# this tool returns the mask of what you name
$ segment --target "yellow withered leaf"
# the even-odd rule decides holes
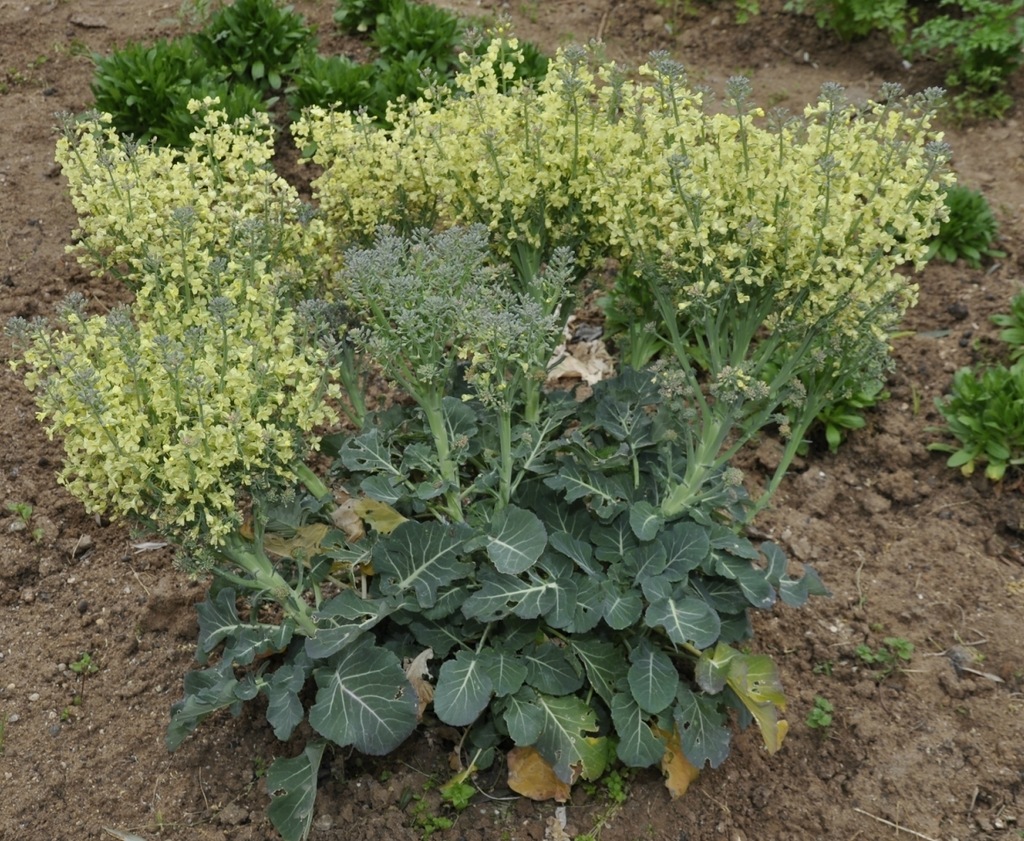
[[[275,533],[268,532],[264,534],[263,547],[266,552],[282,557],[301,558],[308,559],[319,553],[322,549],[322,541],[331,528],[326,524],[317,523],[300,526],[295,530],[295,535],[289,538]]]
[[[571,786],[558,778],[550,764],[532,747],[515,747],[507,754],[508,784],[510,789],[523,796],[537,801],[554,800],[558,802],[565,802],[570,798]]]
[[[688,761],[681,747],[678,730],[674,729],[671,733],[654,727],[656,733],[666,744],[666,751],[662,758],[661,766],[665,779],[665,785],[673,798],[679,797],[686,793],[690,784],[699,777],[699,769]]]
[[[368,498],[353,499],[355,513],[374,529],[383,534],[390,534],[399,525],[407,519],[387,503]]]

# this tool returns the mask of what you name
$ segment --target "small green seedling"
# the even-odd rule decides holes
[[[814,702],[814,706],[809,712],[806,719],[806,725],[810,728],[825,731],[832,725],[834,708],[831,702],[821,696],[816,696]]]
[[[6,509],[15,515],[19,524],[19,529],[24,530],[29,530],[33,540],[38,543],[43,538],[43,531],[41,527],[30,528],[34,509],[30,503],[24,502],[7,502]]]
[[[92,659],[91,654],[87,652],[83,652],[78,660],[70,664],[69,669],[79,675],[79,692],[73,702],[75,706],[81,706],[84,702],[84,690],[87,677],[99,671],[99,665]]]
[[[984,259],[1006,257],[1005,252],[995,249],[994,244],[998,237],[998,224],[984,195],[965,186],[953,185],[946,191],[946,204],[949,215],[947,221],[942,223],[938,234],[929,245],[928,258],[938,256],[951,264],[961,258],[972,268],[980,268]]]
[[[882,682],[900,668],[902,664],[910,661],[914,650],[914,645],[903,637],[884,637],[882,646],[875,649],[866,644],[859,645],[855,650],[857,657],[866,665],[874,667],[872,673],[876,682]]]

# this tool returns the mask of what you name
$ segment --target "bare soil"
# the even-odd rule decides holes
[[[926,450],[938,418],[933,406],[958,367],[1001,354],[988,319],[1020,289],[1024,234],[1024,147],[1019,109],[1003,120],[948,131],[961,181],[984,191],[1000,219],[1005,260],[978,270],[935,263],[920,274],[921,298],[898,341],[890,397],[835,456],[817,450],[795,469],[758,526],[818,569],[834,596],[758,618],[753,647],[777,658],[790,699],[791,732],[781,752],[767,757],[754,731],[740,735],[726,764],[702,775],[684,798],[672,801],[655,771],[628,775],[628,799],[619,806],[603,790],[574,792],[562,831],[555,805],[511,798],[500,771],[477,779],[481,792],[450,828],[433,836],[443,841],[556,840],[588,833],[607,841],[730,839],[1019,838],[1024,834],[1024,504],[1019,478],[995,487],[945,468],[943,456]],[[3,364],[0,377],[0,839],[106,839],[105,826],[147,839],[273,839],[262,773],[274,757],[297,749],[277,743],[265,721],[250,713],[209,721],[173,755],[163,747],[164,727],[194,653],[195,610],[204,588],[173,571],[169,550],[138,551],[128,530],[92,520],[53,479],[62,452],[35,421],[33,403],[16,374]],[[115,283],[89,278],[63,253],[76,221],[53,157],[55,113],[89,108],[90,52],[181,32],[177,4],[154,0],[0,0],[0,317],[48,315],[67,292],[80,290],[98,310],[125,298]],[[666,11],[654,0],[544,0],[504,4],[491,0],[454,0],[445,4],[471,15],[509,14],[518,33],[551,49],[570,40],[603,39],[610,56],[636,64],[653,48],[667,49],[687,64],[694,79],[718,89],[734,72],[752,74],[759,102],[800,109],[825,81],[839,81],[858,99],[895,80],[913,90],[942,80],[938,67],[906,67],[882,38],[846,45],[770,0],[748,25],[737,26],[728,5],[697,3],[670,34]],[[338,752],[323,779],[312,839],[420,839],[430,814],[446,815],[431,786],[447,776],[447,746],[429,727],[383,761]],[[910,663],[876,681],[854,652],[859,644],[879,647],[886,636],[904,638],[916,647]],[[325,50],[352,48],[330,28],[332,2],[311,0],[296,7],[319,25]],[[834,723],[825,731],[804,724],[817,695],[834,704]],[[68,667],[87,651],[100,669],[84,681]],[[972,673],[953,670],[958,647],[973,650]],[[28,529],[5,506],[23,503],[33,506]],[[748,466],[771,465],[772,447],[766,443]],[[3,338],[0,362],[12,355]]]

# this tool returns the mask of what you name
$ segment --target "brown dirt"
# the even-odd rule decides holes
[[[937,418],[932,406],[957,367],[998,352],[988,320],[1019,289],[1024,230],[1024,156],[1019,115],[949,133],[962,182],[985,191],[1001,223],[1006,260],[982,270],[933,264],[920,276],[921,304],[908,317],[889,388],[893,396],[836,456],[815,453],[791,475],[759,526],[817,567],[835,596],[758,619],[754,646],[778,659],[790,700],[791,733],[781,753],[768,758],[753,732],[741,735],[722,768],[705,773],[684,798],[673,802],[653,771],[629,776],[627,802],[617,806],[603,792],[576,791],[566,811],[568,836],[590,833],[606,841],[731,839],[1020,838],[1024,829],[1024,503],[1019,487],[995,488],[950,471],[925,447]],[[128,531],[92,520],[53,480],[61,452],[34,421],[34,404],[6,364],[0,374],[0,503],[32,504],[31,530],[18,532],[15,516],[0,510],[0,793],[0,839],[100,839],[106,826],[147,839],[273,839],[261,773],[275,756],[287,752],[257,715],[209,721],[173,755],[163,745],[164,728],[194,651],[194,604],[203,589],[172,571],[169,550],[138,552]],[[88,52],[180,32],[177,4],[153,0],[0,0],[0,190],[0,316],[49,314],[67,292],[78,289],[100,309],[124,297],[116,285],[86,277],[63,253],[76,221],[53,159],[55,111],[81,111],[90,105]],[[656,0],[547,0],[501,4],[487,0],[461,0],[445,4],[473,14],[507,11],[519,33],[550,48],[568,39],[604,38],[611,56],[636,63],[651,48],[672,49],[698,79],[718,88],[734,72],[752,73],[760,101],[800,109],[826,80],[840,81],[858,98],[888,79],[915,89],[935,82],[933,66],[906,68],[882,39],[845,46],[772,0],[748,26],[735,26],[727,4],[698,4],[672,37]],[[322,784],[313,839],[419,839],[413,799],[446,773],[446,745],[429,732],[413,737],[396,756],[374,761],[338,754]],[[555,806],[501,797],[501,780],[480,779],[483,792],[439,839],[465,841],[560,838],[549,826]],[[853,653],[860,642],[877,647],[885,636],[905,637],[917,647],[909,666],[877,684]],[[947,652],[961,644],[983,656],[976,669],[1002,679],[955,673]],[[833,702],[836,722],[824,734],[803,723],[817,695]],[[320,26],[325,46],[344,45],[328,33],[332,3],[314,0],[296,6]],[[83,704],[73,706],[80,680],[67,666],[88,651],[101,668],[86,681]]]

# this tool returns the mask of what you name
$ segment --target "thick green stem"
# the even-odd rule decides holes
[[[249,589],[268,593],[282,608],[287,618],[291,619],[302,634],[309,637],[316,637],[317,627],[312,615],[312,609],[276,570],[261,549],[236,534],[228,537],[219,548],[219,553],[226,559],[250,575],[252,580],[243,579],[226,571],[220,571],[221,576]]]
[[[331,496],[331,489],[303,462],[297,461],[292,464],[292,469],[300,481],[316,499],[320,500]]]
[[[510,501],[513,466],[511,439],[511,412],[505,408],[497,410],[500,457],[499,500],[502,508],[507,507]]]
[[[457,468],[451,456],[451,443],[448,436],[448,431],[443,412],[441,395],[437,394],[432,399],[419,401],[426,416],[438,458],[438,465],[442,480],[450,487],[445,494],[449,513],[454,519],[461,522],[465,519],[462,510]]]

